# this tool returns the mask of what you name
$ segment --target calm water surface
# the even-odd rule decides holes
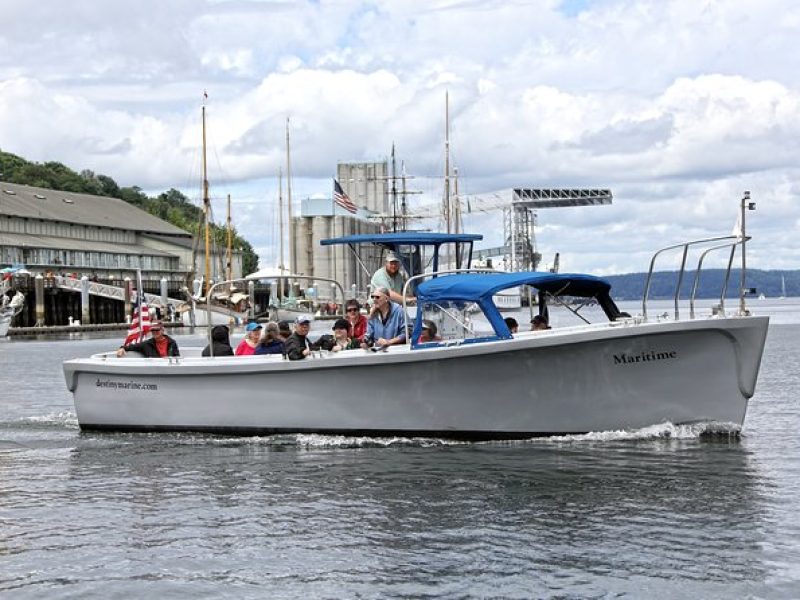
[[[662,424],[634,432],[600,432],[578,437],[507,443],[453,443],[430,439],[372,439],[314,436],[235,438],[180,434],[80,434],[61,370],[61,360],[115,347],[118,339],[3,340],[0,349],[0,596],[14,598],[230,597],[235,598],[533,597],[800,598],[800,441],[798,431],[800,305],[788,302],[753,308],[774,315],[757,390],[741,437],[704,436],[701,430]],[[180,344],[198,343],[198,338],[178,337]]]

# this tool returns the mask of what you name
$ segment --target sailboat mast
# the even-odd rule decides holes
[[[286,158],[287,180],[287,212],[289,232],[289,270],[292,272],[296,271],[295,256],[294,229],[292,223],[292,199],[291,180],[292,176],[291,171],[290,144],[289,119],[287,116],[286,123]]]
[[[227,196],[227,257],[226,255],[227,263],[227,272],[226,277],[228,281],[233,280],[232,273],[232,233],[231,204],[231,196],[229,193]]]
[[[208,292],[211,286],[210,238],[209,219],[210,221],[210,209],[209,186],[207,168],[206,137],[206,108],[204,103],[202,109],[202,153],[203,175],[203,205],[204,227],[205,249],[205,284],[204,295],[208,296]]]
[[[279,189],[278,203],[279,225],[279,262],[278,266],[280,274],[278,281],[278,297],[279,299],[283,297],[283,279],[282,277],[285,266],[284,261],[284,214],[282,188],[282,168],[279,167],[278,177]]]
[[[446,90],[446,115],[445,124],[446,128],[445,149],[445,162],[444,185],[444,194],[443,209],[445,220],[446,233],[451,233],[451,218],[450,195],[450,151],[449,128],[449,92]]]
[[[391,190],[392,200],[392,231],[397,233],[397,196],[396,173],[396,168],[395,145],[393,141],[391,154],[392,172],[392,186]]]

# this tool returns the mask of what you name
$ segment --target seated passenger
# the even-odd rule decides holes
[[[405,316],[400,305],[391,301],[388,288],[379,287],[372,294],[373,306],[368,323],[367,332],[360,346],[366,349],[373,345],[379,348],[383,348],[404,343],[406,339],[405,324]]]
[[[298,316],[295,320],[295,328],[294,333],[287,338],[285,345],[285,350],[289,360],[301,360],[307,357],[311,354],[311,344],[307,338],[310,328],[311,316],[303,314]]]
[[[255,349],[254,355],[279,354],[283,354],[285,349],[284,341],[280,334],[279,325],[274,322],[269,322],[264,329],[264,333],[262,339]]]
[[[239,356],[246,355],[253,355],[260,341],[261,336],[262,326],[255,322],[251,322],[246,325],[246,334],[235,350],[235,355]]]
[[[203,357],[211,356],[212,349],[214,357],[221,356],[233,356],[234,352],[230,344],[229,333],[228,327],[224,325],[217,325],[212,328],[211,335],[212,342],[203,349],[202,354]]]
[[[117,357],[125,356],[126,352],[131,351],[140,352],[145,358],[174,357],[179,356],[179,352],[177,344],[174,339],[164,334],[162,325],[158,320],[151,323],[149,331],[152,337],[140,343],[130,344],[119,348],[116,352]]]
[[[351,336],[360,342],[366,333],[367,327],[367,317],[361,314],[361,305],[357,299],[353,298],[348,300],[345,305],[345,317],[350,324]]]
[[[334,343],[331,349],[334,352],[345,350],[355,349],[359,347],[359,343],[355,338],[350,336],[350,323],[344,319],[338,319],[333,326]]]
[[[519,326],[517,320],[512,317],[508,317],[503,320],[507,326],[512,334],[518,333]]]
[[[546,318],[541,315],[535,315],[531,321],[531,331],[538,331],[551,329]]]
[[[437,336],[438,329],[435,323],[429,320],[423,320],[422,331],[418,339],[418,343],[437,342],[442,340],[441,336]]]

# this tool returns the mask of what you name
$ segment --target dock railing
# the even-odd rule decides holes
[[[679,301],[690,247],[709,245],[718,242],[725,242],[713,246],[703,251],[699,258],[689,299],[690,320],[695,318],[695,301],[704,260],[709,253],[719,250],[729,248],[730,252],[720,296],[720,307],[724,312],[724,304],[736,248],[751,238],[734,235],[728,235],[701,239],[668,246],[656,251],[651,259],[643,296],[642,313],[645,320],[647,319],[647,304],[656,261],[660,255],[671,250],[682,249],[681,263],[674,294],[674,317],[677,321],[680,316],[680,310]],[[740,289],[740,294],[744,292]]]

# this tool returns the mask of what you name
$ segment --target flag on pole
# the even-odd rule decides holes
[[[133,343],[139,343],[144,340],[145,336],[149,333],[151,324],[148,307],[145,301],[140,270],[137,270],[137,280],[136,301],[130,326],[126,337],[123,343],[123,347]]]
[[[135,343],[140,343],[150,331],[150,324],[149,310],[147,304],[143,302],[134,307],[132,320],[126,337],[124,341],[123,346]]]
[[[336,204],[354,215],[357,212],[358,208],[344,191],[338,181],[334,178],[334,188],[333,197]]]

